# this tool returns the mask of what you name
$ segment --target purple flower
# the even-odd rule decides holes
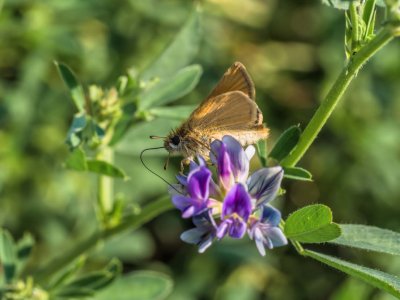
[[[213,201],[209,198],[210,186],[215,185],[212,180],[211,175],[212,175],[211,171],[204,166],[199,166],[191,171],[187,179],[187,190],[188,196],[180,194],[175,194],[171,197],[174,204],[178,209],[182,211],[182,218],[188,218],[200,214],[208,209],[212,205]]]
[[[247,222],[252,210],[251,200],[250,196],[247,192],[246,187],[240,183],[236,183],[231,189],[226,196],[223,202],[222,212],[221,216],[222,222],[218,228],[217,232],[217,236],[220,240],[227,234],[233,238],[242,238],[246,232],[247,226]]]
[[[210,247],[216,235],[216,231],[215,224],[213,224],[213,220],[208,213],[203,213],[203,214],[193,217],[193,222],[196,227],[192,229],[186,231],[182,233],[180,238],[187,243],[198,245],[199,249],[198,248],[199,253],[203,253],[208,247]]]
[[[265,256],[265,248],[272,249],[272,248],[282,246],[287,244],[287,240],[282,231],[279,227],[278,228],[281,219],[281,215],[279,211],[274,208],[270,206],[264,206],[262,216],[259,220],[253,219],[251,222],[250,228],[248,233],[250,238],[255,240],[257,248],[259,252],[262,256]]]
[[[173,185],[174,189],[170,189],[173,203],[182,213],[183,218],[193,217],[195,228],[185,231],[180,237],[185,242],[198,245],[200,253],[204,252],[212,243],[214,239],[221,239],[227,236],[238,239],[243,238],[247,231],[250,238],[254,240],[261,255],[265,255],[265,248],[269,249],[287,244],[287,240],[278,226],[281,218],[280,212],[267,204],[277,196],[283,176],[283,169],[279,166],[268,168],[263,168],[255,172],[248,178],[250,161],[255,151],[254,147],[250,146],[245,151],[237,140],[230,136],[225,136],[220,140],[216,140],[211,143],[210,159],[217,167],[218,183],[213,181],[211,172],[202,158],[198,156],[199,164],[192,162],[187,176],[181,174],[177,176],[179,184]]]

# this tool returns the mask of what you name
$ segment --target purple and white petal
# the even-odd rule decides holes
[[[261,218],[261,222],[263,223],[267,223],[274,227],[278,226],[281,220],[281,215],[280,211],[269,205],[267,205],[263,207],[263,209]]]
[[[205,167],[200,167],[195,170],[189,174],[187,188],[189,193],[191,197],[198,199],[207,199],[209,195],[209,185],[211,178],[211,171],[209,170]]]
[[[245,235],[247,228],[247,223],[242,220],[237,218],[233,218],[232,223],[230,226],[229,231],[229,236],[233,238],[239,239],[243,237]]]
[[[278,247],[283,246],[288,244],[288,243],[287,239],[282,231],[279,227],[273,227],[268,229],[268,233],[267,234],[272,244],[272,247]]]
[[[236,183],[231,189],[226,196],[223,203],[222,212],[222,218],[229,217],[233,214],[237,214],[240,218],[241,217],[246,223],[252,211],[251,198],[247,191],[245,186],[240,183]]]
[[[249,145],[245,150],[245,154],[246,154],[248,160],[250,161],[255,154],[256,150],[254,146],[253,145]]]
[[[218,227],[216,233],[216,237],[219,239],[221,239],[227,234],[230,227],[232,223],[233,222],[229,219],[222,221],[221,223]]]
[[[269,202],[275,198],[279,190],[283,176],[283,169],[279,166],[269,168],[263,168],[253,173],[247,181],[249,192],[257,201],[256,204],[258,206],[265,204]]]
[[[224,144],[231,160],[232,170],[236,181],[241,182],[245,182],[248,176],[249,170],[249,160],[246,155],[246,154],[241,145],[237,140],[230,136],[228,134],[222,138],[223,145]]]

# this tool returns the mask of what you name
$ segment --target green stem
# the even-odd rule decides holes
[[[112,211],[113,207],[113,201],[114,193],[113,178],[109,177],[110,176],[99,175],[98,182],[98,207],[100,215],[101,221],[107,222],[108,214]],[[105,147],[97,154],[97,159],[105,161],[113,165],[114,158],[114,154],[113,150],[109,147]]]
[[[311,145],[335,108],[341,98],[352,80],[357,74],[361,67],[379,50],[399,34],[399,28],[387,24],[382,30],[378,32],[376,36],[358,52],[350,60],[347,65],[342,71],[332,87],[300,137],[299,143],[293,151],[282,161],[282,165],[286,167],[294,167]]]
[[[112,228],[106,228],[102,230],[94,232],[93,234],[77,243],[77,244],[67,251],[62,253],[63,254],[51,260],[42,268],[33,274],[36,282],[42,283],[46,283],[49,277],[71,263],[80,256],[91,250],[96,246],[98,242],[103,241],[125,231],[136,229],[161,214],[173,208],[173,206],[169,197],[165,196],[147,205],[139,214],[130,216],[125,219],[119,224]]]
[[[350,7],[349,9],[350,13],[350,17],[352,29],[352,49],[357,49],[358,47],[360,38],[359,33],[359,29],[358,22],[359,24],[358,18],[357,5],[355,1],[353,1],[350,3]]]

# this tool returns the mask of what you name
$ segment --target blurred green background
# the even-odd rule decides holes
[[[141,71],[156,58],[181,28],[194,6],[192,1],[182,0],[159,1],[151,0],[100,1],[96,0],[6,0],[0,13],[0,223],[18,238],[26,231],[33,233],[38,242],[32,265],[74,243],[80,236],[88,234],[96,225],[94,206],[96,199],[95,176],[66,170],[62,166],[69,152],[64,142],[75,109],[53,63],[54,60],[65,62],[73,69],[84,85],[94,84],[107,88],[115,84],[117,78],[131,68]],[[204,66],[203,75],[196,89],[177,103],[184,104],[197,104],[205,97],[227,68],[235,61],[243,62],[254,79],[257,91],[257,101],[271,130],[270,146],[289,125],[300,124],[304,127],[344,64],[344,13],[322,5],[319,1],[246,0],[203,0],[202,5],[202,25],[203,37],[200,51],[193,62]],[[287,194],[273,203],[282,209],[284,217],[299,207],[313,203],[325,203],[333,209],[335,222],[366,224],[400,231],[400,84],[399,40],[395,40],[374,57],[361,71],[327,125],[299,165],[313,172],[313,183],[284,181]],[[168,299],[367,299],[386,300],[394,298],[310,259],[301,258],[290,246],[272,251],[264,258],[260,257],[253,242],[225,240],[199,255],[194,247],[180,242],[179,233],[192,226],[190,221],[182,221],[176,210],[159,217],[141,229],[109,241],[92,258],[93,264],[115,256],[123,260],[125,271],[144,269],[163,271],[174,279],[174,290]],[[144,169],[137,156],[142,148],[161,146],[160,141],[148,140],[148,134],[163,135],[180,122],[157,119],[133,128],[117,148],[116,165],[123,166],[131,181],[116,181],[117,190],[126,194],[129,208],[150,201],[166,193],[166,185]],[[400,275],[400,260],[394,257],[323,245],[317,249],[346,259]],[[178,170],[178,160],[174,160],[167,172],[161,170],[167,153],[159,149],[156,155],[146,154],[146,163],[171,181]]]

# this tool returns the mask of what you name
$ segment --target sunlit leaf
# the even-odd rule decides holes
[[[300,126],[292,126],[282,133],[275,145],[269,154],[269,157],[271,157],[279,161],[283,160],[294,148],[297,144],[300,137],[301,131],[299,127]]]
[[[140,99],[139,106],[141,110],[143,110],[152,107],[164,105],[185,95],[191,91],[197,84],[199,80],[202,73],[202,68],[198,65],[192,65],[179,70],[176,74],[172,75],[168,78],[162,79],[140,95]]]
[[[187,118],[190,114],[196,107],[196,105],[180,105],[182,106],[159,107],[153,108],[149,110],[150,114],[157,117],[162,117],[170,119],[183,120]]]
[[[341,259],[331,256],[308,250],[304,250],[304,254],[345,273],[360,279],[371,285],[383,290],[393,295],[398,298],[400,298],[400,280],[398,277],[373,269],[369,268],[345,261]]]
[[[284,232],[287,238],[305,243],[322,243],[336,238],[340,236],[341,232],[339,225],[332,223],[332,213],[329,207],[319,204],[315,204],[304,207],[294,212],[287,218],[284,229]]]
[[[105,175],[116,178],[126,178],[126,176],[124,172],[119,168],[105,161],[92,159],[87,159],[86,164],[87,162],[87,167],[88,171],[89,171],[103,175]]]
[[[179,70],[191,63],[198,51],[201,39],[201,29],[200,14],[199,10],[195,10],[186,22],[180,32],[176,36],[172,42],[156,60],[145,70],[141,74],[140,78],[145,81],[147,81],[153,78],[166,78],[175,74]]]
[[[164,299],[171,293],[173,284],[171,279],[167,276],[161,273],[148,271],[140,271],[136,272],[133,272],[117,279],[111,286],[103,290],[95,296],[95,300],[107,300],[111,299],[116,300],[153,300]]]
[[[17,260],[16,249],[15,245],[14,240],[9,232],[0,228],[0,265],[2,266],[6,283],[11,283],[14,278],[16,270],[16,264]]]
[[[61,77],[68,88],[70,92],[72,98],[79,112],[83,112],[84,111],[85,103],[85,97],[83,88],[79,83],[76,77],[72,71],[66,64],[62,63],[55,62],[55,64],[58,70]]]
[[[302,181],[312,181],[312,174],[308,171],[302,168],[298,167],[284,167],[284,177],[290,179]]]
[[[372,226],[360,225],[349,225],[341,224],[342,234],[339,238],[329,241],[332,243],[361,249],[368,250],[396,255],[400,255],[400,233],[395,232],[390,230],[380,228]]]

